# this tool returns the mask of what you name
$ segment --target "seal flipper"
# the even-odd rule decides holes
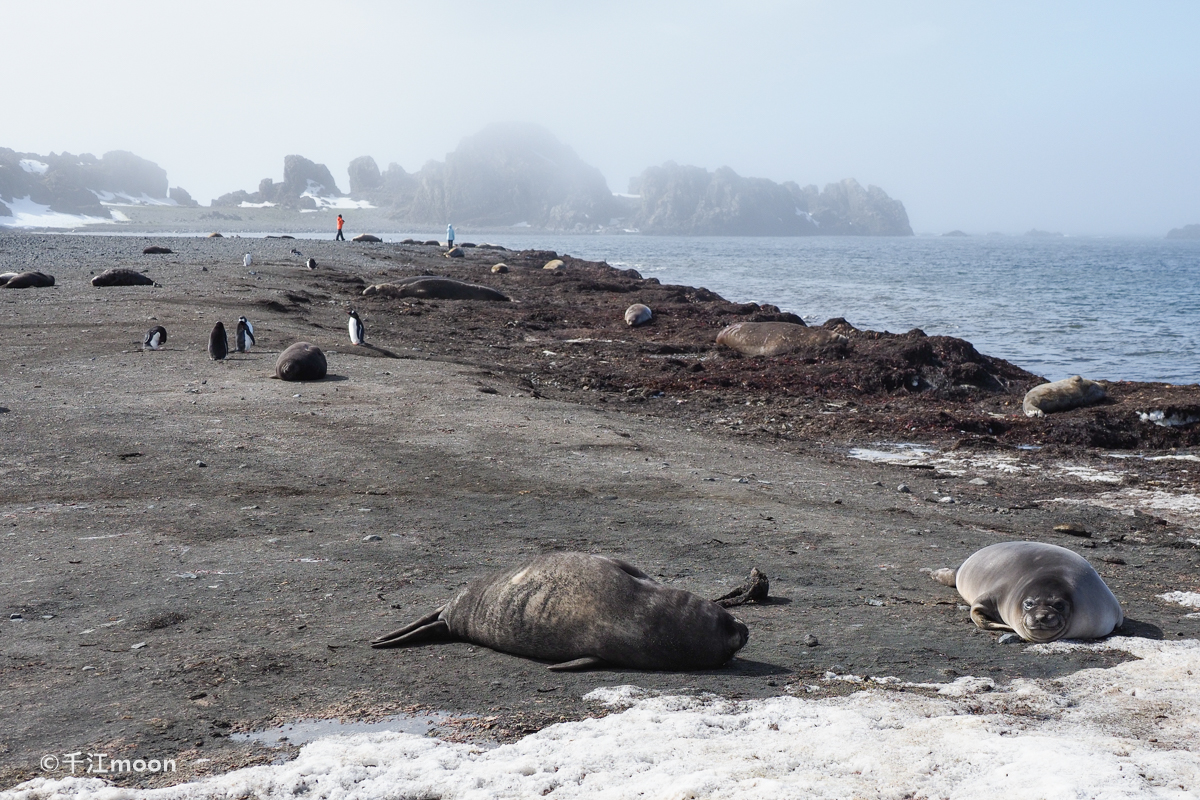
[[[592,656],[588,656],[557,664],[551,665],[547,668],[551,671],[581,671],[598,667],[606,663],[602,658]]]
[[[1015,632],[1013,628],[1001,621],[997,621],[998,616],[995,605],[977,601],[971,608],[970,615],[972,620],[980,629],[992,631],[1000,631]]]
[[[403,646],[438,640],[448,640],[452,638],[448,623],[440,617],[444,606],[408,625],[372,640],[371,644],[372,648],[387,648]]]

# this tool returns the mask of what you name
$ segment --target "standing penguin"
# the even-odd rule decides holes
[[[252,324],[247,319],[245,316],[241,316],[238,320],[236,331],[236,352],[248,352],[251,346],[256,343]]]
[[[208,345],[208,352],[212,360],[216,361],[225,359],[228,354],[228,346],[227,335],[222,322],[218,321],[213,328],[210,334]]]
[[[356,311],[352,310],[349,313],[348,327],[350,340],[355,345],[363,344],[365,340],[365,329],[363,324]]]
[[[144,340],[143,345],[144,349],[157,350],[167,341],[167,330],[162,326],[155,326],[149,330]]]
[[[317,262],[315,258],[309,257],[306,262],[307,268],[314,271],[317,267]]]
[[[243,262],[244,267],[250,267],[252,264],[252,255],[248,253],[244,255]]]

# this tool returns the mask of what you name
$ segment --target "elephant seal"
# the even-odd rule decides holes
[[[152,245],[143,249],[143,254],[172,254],[173,252],[171,249],[163,246]]]
[[[372,648],[393,647],[438,640],[463,640],[515,655],[552,661],[551,670],[575,670],[607,665],[647,670],[695,670],[716,668],[727,662],[748,640],[748,627],[715,603],[685,591],[663,586],[632,565],[614,558],[578,553],[554,553],[539,556],[517,567],[472,581],[443,607],[402,628],[373,640]]]
[[[94,287],[156,285],[152,279],[141,273],[131,269],[111,268],[92,278],[91,282]]]
[[[461,258],[465,257],[465,252],[461,246],[454,246],[445,252],[443,256],[450,258]]]
[[[40,288],[51,287],[55,285],[55,278],[39,271],[32,271],[12,275],[4,282],[0,286],[10,289],[27,288]]]
[[[1102,384],[1075,375],[1069,378],[1036,386],[1024,395],[1022,407],[1026,417],[1042,417],[1049,413],[1068,410],[1097,403],[1106,398],[1106,391]]]
[[[380,237],[368,234],[360,234],[360,235],[353,237],[351,241],[355,242],[370,243],[380,243],[384,241]]]
[[[494,274],[501,274],[508,273],[509,269],[507,265],[503,263],[497,263],[491,267],[491,272]]]
[[[208,233],[207,238],[224,238],[220,232],[213,232],[209,234]]]
[[[448,278],[433,276],[415,276],[388,283],[368,287],[362,291],[364,295],[380,294],[393,297],[411,297],[425,299],[462,300],[511,301],[509,297],[498,291],[489,287],[467,283]]]
[[[565,267],[564,261],[560,259],[554,259],[544,264],[543,269],[555,272],[563,270]]]
[[[277,360],[275,369],[277,378],[286,381],[314,381],[323,379],[327,374],[327,360],[322,351],[313,344],[301,341],[291,345],[281,352]]]
[[[643,304],[638,303],[630,306],[625,310],[624,319],[627,325],[631,327],[638,326],[649,322],[652,317],[652,312],[650,308]]]
[[[1054,545],[1035,542],[1005,542],[983,548],[968,558],[957,570],[943,569],[933,573],[934,579],[946,585],[956,586],[960,594],[971,606],[971,619],[983,630],[1013,631],[1026,641],[1041,643],[1064,639],[1093,639],[1105,637],[1123,622],[1124,616],[1119,602],[1090,563],[1076,552]]]
[[[843,345],[849,340],[846,336],[827,330],[790,322],[738,322],[723,329],[717,334],[716,343],[750,356],[775,356],[790,353],[800,349],[825,347],[831,345]]]

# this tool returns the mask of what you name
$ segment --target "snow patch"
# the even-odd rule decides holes
[[[260,208],[275,207],[277,204],[273,202],[267,201],[260,203],[252,203],[248,201],[242,201],[238,206],[242,208]]]
[[[606,687],[587,696],[633,703],[627,710],[600,718],[555,725],[510,744],[488,749],[404,733],[371,733],[325,738],[306,745],[294,762],[243,769],[192,783],[150,790],[111,786],[93,777],[38,778],[13,788],[6,796],[18,800],[78,797],[148,800],[254,797],[259,798],[332,797],[361,800],[390,797],[507,798],[551,796],[557,798],[956,797],[965,800],[1010,797],[1073,798],[1195,797],[1200,781],[1200,642],[1113,638],[1095,643],[1058,642],[1026,648],[1033,657],[1082,650],[1126,652],[1136,658],[1108,669],[1088,669],[1052,680],[1018,680],[993,690],[934,695],[872,687],[842,697],[813,700],[790,696],[740,702],[717,698],[646,695],[636,688]],[[954,685],[986,687],[960,678]]]
[[[112,224],[116,221],[110,218],[66,214],[52,211],[50,206],[33,202],[30,196],[3,202],[12,210],[12,216],[0,218],[0,227],[17,228],[72,228],[94,224]]]
[[[32,159],[22,159],[18,162],[20,166],[26,173],[42,175],[46,173],[49,168],[48,164]]]
[[[154,198],[145,193],[136,197],[123,192],[112,192],[104,190],[97,190],[91,189],[90,191],[96,196],[102,205],[109,206],[178,206],[177,202],[168,198]]]
[[[1175,413],[1167,415],[1161,410],[1146,412],[1138,412],[1138,416],[1142,422],[1151,422],[1156,425],[1163,427],[1181,427],[1195,423],[1200,421],[1200,416],[1190,415],[1185,416]]]
[[[1158,595],[1159,598],[1169,602],[1200,610],[1200,593],[1192,592],[1175,591]]]

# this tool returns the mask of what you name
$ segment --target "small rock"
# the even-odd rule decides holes
[[[870,485],[877,486],[881,486],[883,485],[881,481],[875,481]]]
[[[972,485],[981,486],[986,486],[990,485],[990,482],[982,478],[978,477],[968,482]]]
[[[147,643],[145,642],[140,642],[132,645],[130,649],[133,650],[138,650],[146,647]]]
[[[1053,526],[1054,532],[1074,536],[1086,538],[1090,538],[1091,534],[1081,525],[1074,523],[1066,523]]]
[[[901,483],[897,488],[898,493],[911,493],[910,487],[906,484]]]
[[[189,700],[193,701],[201,699],[207,697],[207,692],[199,692],[189,696]]]
[[[206,467],[207,465],[204,461],[200,460],[198,460],[194,463],[199,467]]]
[[[491,272],[495,274],[499,274],[508,273],[509,269],[507,265],[503,263],[499,263],[491,266]]]
[[[998,644],[1007,644],[1020,643],[1022,640],[1018,634],[1010,632],[1011,633],[1006,633],[1000,636],[998,640]]]
[[[10,620],[19,621],[24,619],[22,614],[18,613],[10,614]]]
[[[381,535],[371,534],[364,537],[362,541],[367,542],[382,541]]]
[[[936,502],[946,504],[953,503],[956,501],[950,496],[943,496],[938,498]]]
[[[815,635],[811,634],[806,634],[803,640],[804,645],[808,647],[814,647],[819,645],[819,640]]]

